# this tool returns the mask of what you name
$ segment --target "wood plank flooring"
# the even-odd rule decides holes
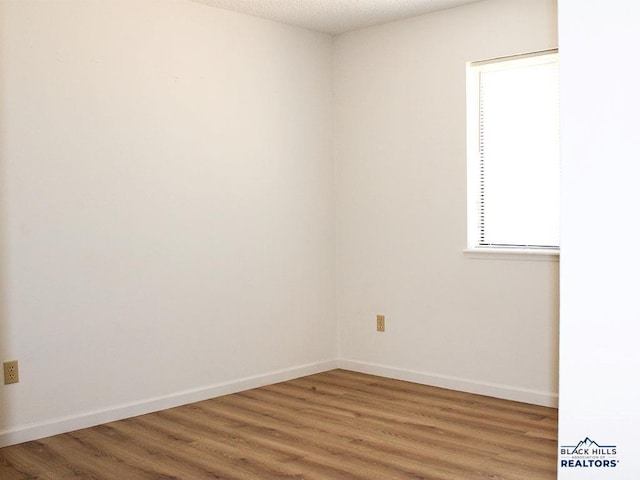
[[[63,479],[118,480],[220,479],[391,480],[395,479],[464,480],[485,479],[520,480],[550,480],[556,478],[557,428],[557,410],[553,409],[447,390],[341,370],[327,372],[168,410],[0,449],[0,479],[5,480]]]

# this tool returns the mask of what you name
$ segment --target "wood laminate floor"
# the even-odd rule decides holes
[[[57,479],[158,480],[179,479],[284,479],[331,480],[456,479],[551,480],[556,478],[557,432],[557,410],[341,370],[327,372],[155,413],[0,449],[0,480]]]

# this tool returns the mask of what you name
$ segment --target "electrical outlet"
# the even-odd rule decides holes
[[[11,384],[19,382],[19,378],[18,361],[16,360],[14,361],[8,361],[3,363],[4,371],[4,385]]]
[[[384,332],[385,330],[385,316],[383,315],[377,315],[377,324],[376,322],[378,332]]]

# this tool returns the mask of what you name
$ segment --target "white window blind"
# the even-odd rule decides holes
[[[471,141],[469,192],[471,201],[469,205],[470,247],[559,248],[560,157],[559,152],[559,98],[557,52],[478,63],[469,65],[469,100],[475,103],[475,108],[470,108],[469,129]]]

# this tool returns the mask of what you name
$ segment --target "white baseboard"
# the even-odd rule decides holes
[[[4,447],[76,430],[179,406],[284,381],[337,368],[337,362],[332,360],[303,365],[212,385],[128,404],[120,405],[101,410],[81,413],[76,415],[54,419],[46,422],[27,425],[0,432],[0,447]]]
[[[344,359],[339,359],[338,368],[369,374],[427,385],[516,401],[538,405],[558,408],[558,393],[540,391],[518,387],[449,376],[408,370],[375,364]]]
[[[93,426],[124,419],[238,392],[330,370],[337,368],[456,390],[557,408],[558,404],[558,397],[556,393],[540,391],[467,379],[408,370],[387,366],[344,359],[308,364],[239,379],[132,403],[55,419],[45,422],[27,425],[0,432],[0,448]]]

